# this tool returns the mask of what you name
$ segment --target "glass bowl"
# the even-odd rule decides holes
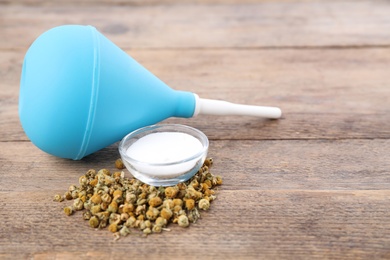
[[[153,125],[141,128],[130,133],[122,139],[119,145],[119,150],[123,163],[131,174],[136,178],[143,182],[153,186],[172,186],[189,179],[195,175],[206,159],[209,143],[207,136],[202,132],[194,128],[188,126],[176,124],[162,124],[158,125]],[[146,137],[142,141],[137,143],[140,139],[147,136],[154,138],[158,135],[149,136],[156,133],[161,133],[158,138],[162,138],[155,142],[150,141],[140,149],[140,143],[145,144]],[[188,142],[192,142],[195,146],[188,150]],[[169,158],[170,151],[175,154]],[[149,152],[151,158],[146,158]],[[141,154],[144,154],[142,159]],[[164,147],[157,147],[163,145]]]

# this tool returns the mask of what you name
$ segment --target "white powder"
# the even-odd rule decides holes
[[[155,133],[144,136],[131,145],[126,152],[126,155],[140,162],[152,164],[171,163],[182,161],[199,153],[203,148],[202,143],[196,138],[188,134],[177,132],[163,132],[159,133]],[[137,167],[139,171],[149,175],[163,175],[168,176],[166,175],[176,176],[184,173],[194,167],[197,161],[197,158],[192,161],[161,167],[141,165]]]

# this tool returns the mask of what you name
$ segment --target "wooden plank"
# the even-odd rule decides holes
[[[239,140],[211,141],[209,149],[209,156],[215,159],[214,173],[221,175],[224,179],[224,189],[235,190],[287,190],[291,189],[314,190],[353,190],[388,189],[390,182],[390,139],[378,140],[299,140],[273,141]],[[79,177],[89,169],[93,168],[97,170],[104,168],[114,170],[114,161],[120,157],[116,144],[104,149],[79,161],[66,160],[51,156],[41,151],[29,142],[0,142],[0,170],[2,174],[2,191],[24,191],[66,189],[70,184],[77,183]]]
[[[128,53],[173,88],[194,92],[205,98],[224,99],[232,102],[282,107],[284,118],[276,121],[261,120],[249,117],[224,117],[202,116],[191,119],[170,119],[165,122],[186,124],[201,129],[213,140],[230,139],[309,139],[390,138],[390,110],[389,101],[390,93],[388,71],[390,64],[390,53],[387,48],[370,48],[368,49],[332,49],[324,50],[310,49],[288,50],[132,50]],[[8,126],[0,128],[0,141],[10,141],[27,140],[20,125],[17,113],[18,109],[19,82],[24,53],[14,51],[2,51],[0,57],[0,125]]]
[[[35,5],[54,5],[58,6],[79,4],[80,5],[109,5],[132,6],[155,5],[162,5],[185,4],[200,4],[204,5],[211,4],[248,4],[253,3],[276,2],[297,2],[297,0],[77,0],[70,0],[66,1],[56,0],[49,1],[43,0],[0,0],[0,4],[9,5],[28,5],[26,6]],[[314,2],[311,0],[302,0],[299,2]]]
[[[246,48],[281,47],[313,47],[336,46],[389,46],[390,40],[390,23],[387,18],[390,11],[390,4],[386,1],[378,1],[374,4],[370,1],[316,1],[312,2],[292,1],[271,2],[267,2],[240,4],[185,4],[132,6],[106,5],[102,6],[74,5],[31,6],[9,5],[3,4],[0,10],[0,22],[1,34],[3,39],[0,43],[0,49],[27,48],[35,38],[45,31],[53,27],[64,24],[90,24],[95,26],[102,32],[121,46],[127,48]]]
[[[99,258],[128,258],[139,257],[152,259],[156,258],[205,259],[225,258],[230,259],[284,259],[288,258],[305,259],[316,257],[323,259],[339,259],[388,258],[390,251],[390,234],[388,220],[390,216],[389,191],[272,191],[228,191],[222,186],[209,212],[202,212],[202,218],[195,224],[186,229],[171,225],[172,231],[144,238],[136,235],[132,235],[114,242],[112,235],[106,230],[94,230],[89,228],[79,212],[70,217],[63,215],[62,208],[70,202],[59,203],[51,201],[54,190],[45,190],[0,192],[3,201],[7,201],[0,213],[2,221],[2,231],[0,235],[0,255],[7,256],[18,254],[39,259],[56,258],[86,258],[95,256]]]

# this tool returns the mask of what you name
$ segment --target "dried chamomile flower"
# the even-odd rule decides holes
[[[209,201],[205,199],[201,199],[200,201],[199,199],[198,206],[199,208],[203,210],[208,210],[210,206],[210,202]]]
[[[179,190],[176,186],[172,186],[174,187],[169,187],[165,188],[165,195],[167,198],[171,198],[171,199],[175,198]]]
[[[192,199],[189,199],[185,200],[185,206],[188,210],[192,210],[195,206],[195,201]]]
[[[162,217],[158,217],[155,221],[155,225],[160,225],[158,226],[165,227],[167,224],[167,219],[166,219]]]
[[[157,208],[151,207],[150,207],[148,211],[147,210],[146,215],[147,219],[152,220],[154,220],[159,216],[160,212]]]
[[[118,189],[114,191],[113,194],[114,200],[120,197],[122,197],[123,191],[119,189]]]
[[[163,202],[161,198],[159,197],[155,197],[151,199],[150,199],[148,203],[149,205],[149,206],[153,207],[157,207],[161,205]]]
[[[222,185],[222,177],[220,176],[216,176],[216,185]]]
[[[64,199],[61,195],[57,194],[54,196],[54,197],[53,201],[62,202]]]
[[[213,159],[211,158],[207,158],[204,163],[206,166],[210,168],[213,164]]]
[[[163,207],[166,208],[172,209],[174,207],[174,203],[172,199],[165,199],[163,202]]]
[[[111,202],[112,198],[108,193],[106,193],[101,196],[101,200],[104,202],[109,203]]]
[[[162,231],[162,227],[159,225],[154,225],[152,229],[152,232],[155,233],[161,233]]]
[[[66,193],[65,191],[64,198],[67,200],[72,200],[73,199],[72,196],[71,192],[67,191]]]
[[[152,230],[149,228],[145,228],[143,231],[143,233],[147,235],[152,233]]]
[[[91,210],[90,210],[93,215],[94,215],[102,210],[100,205],[95,205],[91,207]]]
[[[84,220],[88,220],[92,217],[92,213],[89,211],[85,211],[83,214],[83,218]]]
[[[122,222],[126,222],[129,217],[130,217],[128,213],[121,213],[120,216],[120,218]]]
[[[82,200],[79,198],[78,198],[74,200],[73,204],[73,208],[78,211],[83,209],[84,208],[84,204]]]
[[[102,201],[102,200],[101,196],[97,193],[95,193],[95,195],[94,193],[90,199],[92,203],[96,204],[100,204]]]
[[[118,228],[118,227],[117,223],[113,223],[109,225],[108,230],[112,232],[113,233],[117,232]]]
[[[160,213],[160,216],[165,219],[168,220],[172,217],[173,213],[171,210],[172,209],[167,208],[163,208]]]
[[[182,215],[178,217],[178,225],[182,227],[188,227],[189,225],[189,221],[187,216],[186,215]]]
[[[128,227],[126,226],[124,226],[120,229],[119,234],[121,236],[126,236],[132,232],[128,229]]]
[[[112,201],[109,205],[107,209],[107,211],[112,213],[116,213],[118,209],[118,205],[116,201]]]
[[[93,228],[97,228],[99,225],[99,219],[95,216],[94,216],[90,218],[89,221],[89,225]]]
[[[174,199],[173,202],[173,206],[178,206],[176,205],[180,206],[183,206],[183,200],[181,199]]]
[[[118,169],[124,169],[125,167],[123,163],[122,159],[117,159],[115,162],[115,167]]]
[[[68,206],[64,208],[64,213],[69,216],[73,214],[73,211],[72,207]]]

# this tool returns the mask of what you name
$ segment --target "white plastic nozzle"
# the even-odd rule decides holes
[[[199,96],[195,94],[195,98],[196,102],[194,114],[193,116],[197,116],[198,114],[217,115],[233,115],[250,116],[261,117],[266,118],[277,119],[281,117],[282,113],[281,109],[276,107],[259,106],[236,104],[225,101],[217,100],[205,99],[199,98]]]

